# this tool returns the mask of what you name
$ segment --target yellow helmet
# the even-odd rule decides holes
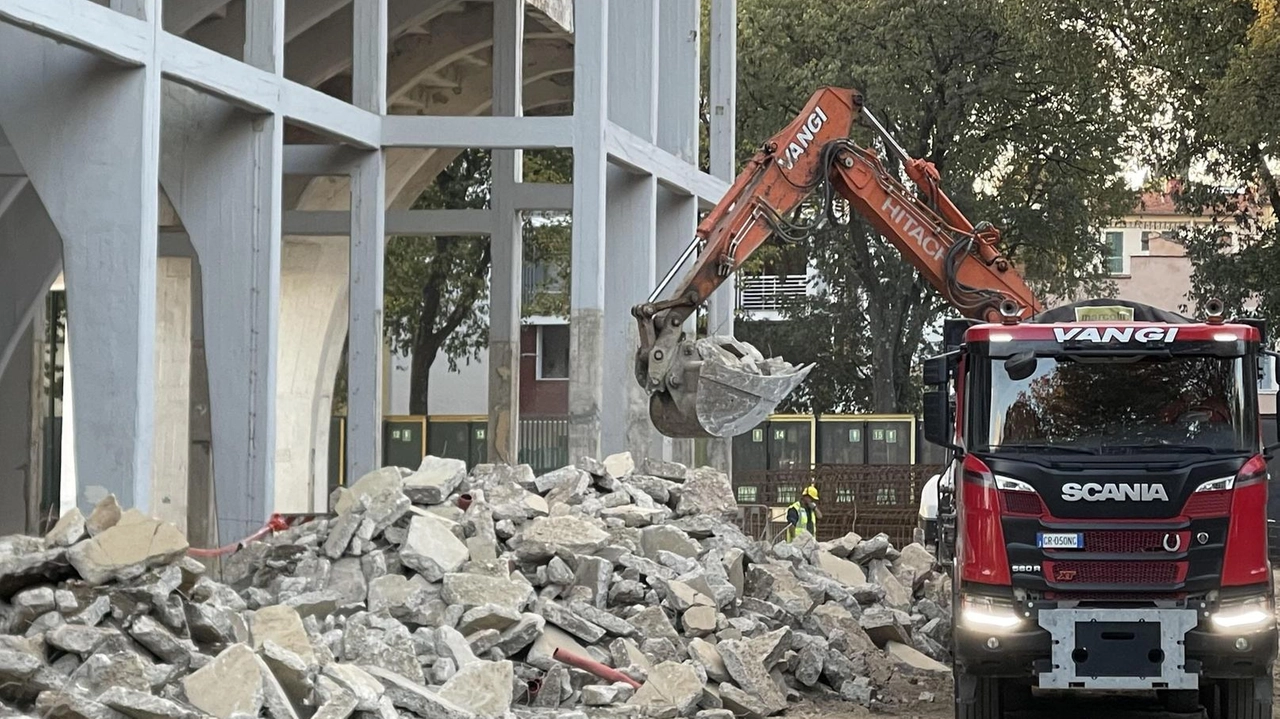
[[[818,501],[819,497],[818,492],[816,486],[811,484],[804,490],[802,494],[811,497],[814,501]]]

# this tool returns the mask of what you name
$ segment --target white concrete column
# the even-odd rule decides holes
[[[366,153],[359,162],[351,180],[351,232],[349,273],[348,434],[346,463],[348,476],[352,482],[381,466],[383,347],[384,238],[386,180],[384,152],[380,149]],[[386,112],[387,32],[387,0],[354,0],[353,47],[353,101],[362,109],[382,115]]]
[[[156,278],[161,79],[157,61],[128,70],[8,24],[0,26],[0,124],[63,238],[68,296],[69,333],[80,349],[72,359],[78,420],[74,450],[85,473],[79,486],[78,503],[87,512],[105,493],[114,493],[122,505],[149,512],[154,417]]]
[[[522,180],[523,151],[519,150],[494,150],[492,160],[492,214],[489,336],[487,456],[490,462],[517,464],[519,432],[520,324],[522,303],[523,242],[521,213],[515,206],[516,184]],[[523,51],[525,0],[495,0],[493,23],[494,40],[493,59],[493,116],[521,116],[523,112]]]
[[[698,166],[699,152],[698,115],[700,96],[700,0],[659,0],[659,32],[658,51],[659,65],[657,135],[658,146],[694,166]],[[659,186],[657,192],[657,276],[662,277],[679,258],[693,238],[697,225],[698,198]],[[669,459],[686,464],[693,463],[693,440],[664,438],[664,449]],[[685,330],[691,337],[696,329],[696,314],[686,321]],[[691,264],[687,262],[676,277],[676,283]]]
[[[204,315],[202,325],[209,384],[214,486],[219,506],[219,537],[235,539],[256,531],[275,509],[275,378],[277,373],[280,279],[280,232],[283,119],[270,116],[252,117],[227,103],[182,86],[169,84],[165,93],[166,128],[161,176],[163,186],[188,232],[201,264]]]
[[[185,534],[187,530],[190,439],[191,320],[192,260],[187,257],[160,257],[158,261],[157,298],[156,385],[156,432],[153,463],[153,477],[154,515],[175,525]]]
[[[271,115],[251,116],[221,100],[176,84],[165,86],[166,129],[161,179],[201,261],[204,317],[202,322],[210,398],[213,486],[218,508],[218,535],[231,540],[256,532],[275,509],[276,380],[278,356],[284,118]],[[267,72],[280,75],[283,65],[284,0],[251,1],[246,18],[245,61]]]
[[[735,180],[736,80],[736,18],[737,0],[711,0],[710,23],[711,84],[710,91],[710,174],[729,183]],[[736,280],[731,274],[708,301],[708,334],[733,335],[736,300]],[[709,463],[727,473],[731,468],[731,440],[716,440],[708,441]]]
[[[611,0],[574,3],[574,120],[575,126],[573,168],[574,197],[571,248],[570,328],[571,344],[569,399],[569,455],[572,462],[584,456],[598,457],[601,449],[601,407],[605,400],[603,380],[605,278],[606,184],[607,154],[606,145],[608,69],[608,22]]]
[[[649,395],[635,379],[635,353],[639,345],[639,332],[630,308],[646,300],[656,280],[656,251],[657,179],[652,175],[632,173],[617,166],[608,167],[608,201],[606,214],[607,256],[606,265],[608,294],[605,299],[603,377],[606,390],[602,411],[602,455],[629,450],[637,460],[650,456],[662,457],[662,440],[648,416]],[[658,48],[658,0],[627,0],[612,3],[609,8],[608,108],[610,120],[648,142],[657,141]]]

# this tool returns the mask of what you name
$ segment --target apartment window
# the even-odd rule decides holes
[[[1140,250],[1145,253],[1150,252],[1150,239],[1152,235],[1157,234],[1149,231],[1145,231],[1141,233]]]
[[[569,326],[564,324],[539,326],[538,339],[538,355],[537,359],[538,373],[538,379],[569,379],[569,343],[570,335]]]
[[[1123,274],[1124,268],[1124,259],[1123,232],[1107,232],[1106,237],[1108,249],[1107,264],[1107,268],[1110,273],[1114,275]]]

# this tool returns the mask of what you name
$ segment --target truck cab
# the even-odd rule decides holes
[[[1206,707],[1209,717],[1271,717],[1271,669],[1278,649],[1267,519],[1269,477],[1259,427],[1257,381],[1266,325],[1254,320],[1225,322],[1212,302],[1205,320],[1196,320],[1139,303],[1090,299],[1021,319],[1012,313],[1002,324],[950,319],[944,329],[944,353],[925,362],[925,439],[949,449],[949,466],[934,485],[937,521],[931,532],[941,562],[952,569],[956,717],[995,718],[1044,692],[1154,692],[1175,711]]]

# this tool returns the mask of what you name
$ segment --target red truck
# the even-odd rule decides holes
[[[1211,719],[1271,718],[1273,664],[1277,650],[1274,593],[1267,541],[1268,476],[1259,426],[1257,387],[1266,329],[1261,322],[1225,322],[1215,305],[1201,322],[1132,301],[1090,300],[995,324],[955,319],[944,326],[945,353],[925,363],[925,439],[951,449],[950,481],[939,482],[937,547],[940,561],[952,566],[954,655],[958,718],[996,717],[1026,704],[1035,688],[1042,690],[1158,692],[1174,712],[1206,708]]]

